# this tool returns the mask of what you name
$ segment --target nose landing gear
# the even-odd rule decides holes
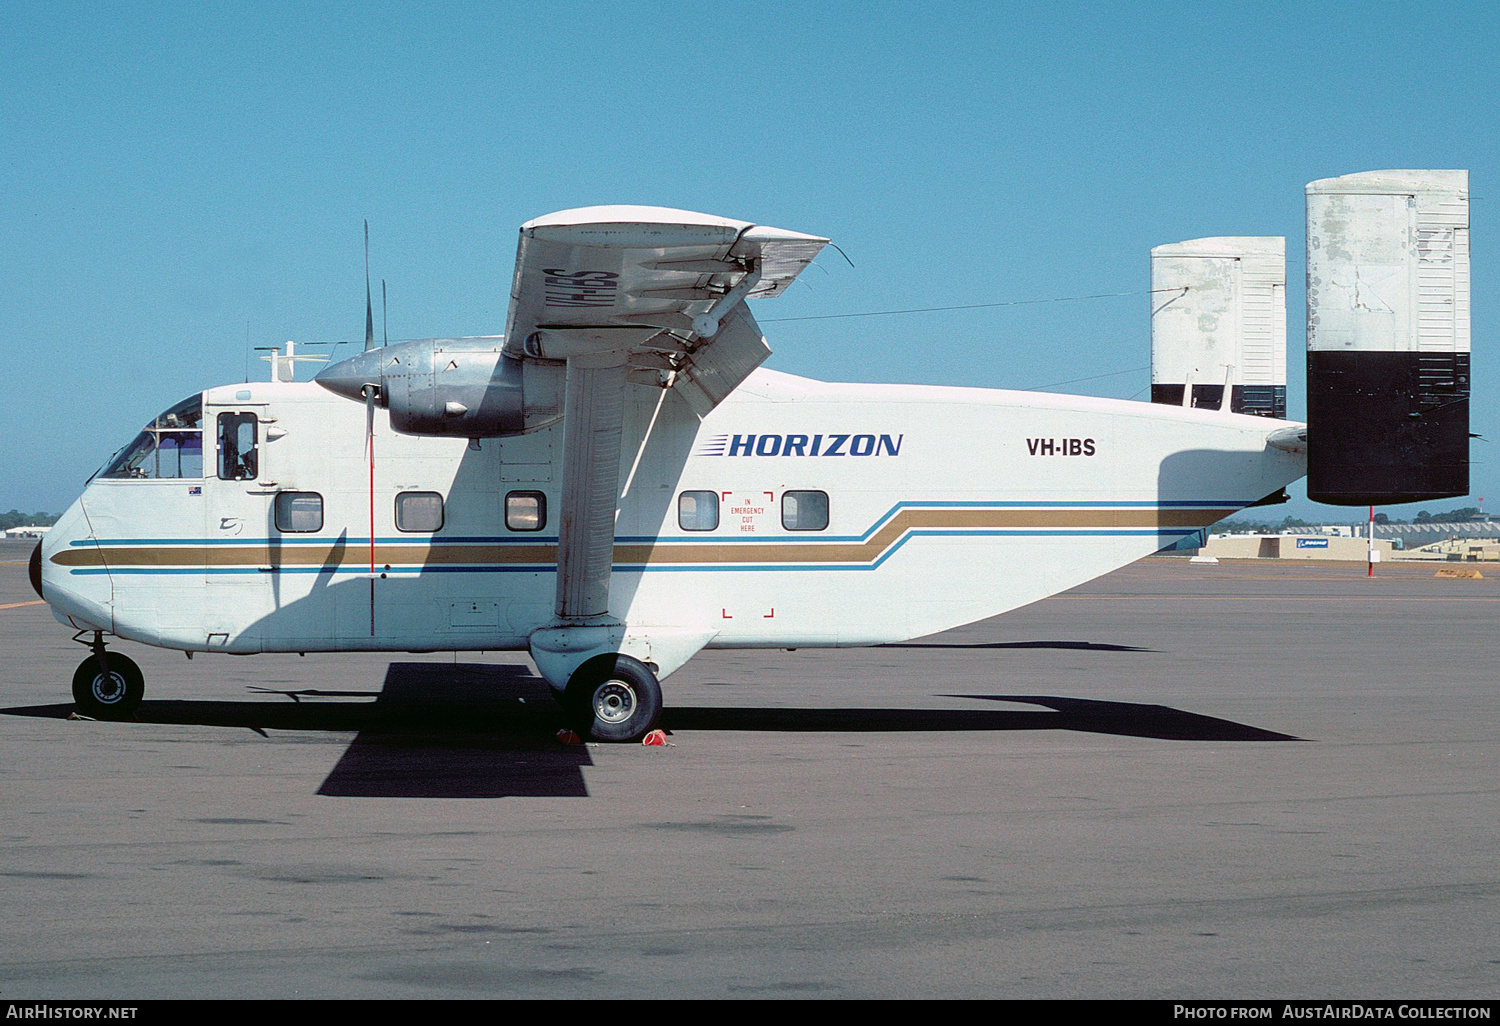
[[[95,719],[119,721],[131,718],[142,700],[144,689],[144,677],[137,664],[122,653],[106,651],[101,633],[97,632],[91,645],[93,653],[80,664],[73,677],[72,688],[78,712]]]

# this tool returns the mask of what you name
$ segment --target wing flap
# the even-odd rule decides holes
[[[769,357],[771,351],[752,315],[742,307],[738,307],[725,320],[715,336],[689,355],[677,370],[674,386],[699,418],[705,416],[752,372]]]

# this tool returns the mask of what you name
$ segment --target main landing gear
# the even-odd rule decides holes
[[[619,654],[604,654],[585,661],[570,677],[562,696],[562,702],[571,724],[580,734],[600,741],[635,741],[656,727],[662,713],[662,697],[660,685],[651,669],[635,658]]]
[[[122,653],[106,651],[101,633],[95,632],[93,641],[89,643],[94,652],[80,664],[73,677],[72,689],[78,712],[95,719],[116,721],[131,719],[142,700],[144,689],[144,678],[137,664]]]

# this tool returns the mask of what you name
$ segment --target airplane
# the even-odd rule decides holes
[[[1152,254],[1152,402],[949,386],[827,383],[761,368],[770,350],[746,303],[782,294],[828,239],[701,213],[650,207],[595,207],[553,213],[522,225],[504,335],[375,344],[367,288],[366,350],[297,383],[292,352],[272,358],[272,381],[211,387],[166,409],[96,475],[31,556],[32,584],[89,652],[73,678],[76,707],[91,718],[130,719],[143,696],[143,673],[106,638],[194,652],[526,651],[579,734],[601,741],[636,741],[659,724],[663,680],[703,649],[865,646],[909,640],[1012,610],[1187,541],[1237,509],[1285,499],[1284,487],[1307,473],[1314,500],[1360,506],[1468,493],[1468,172],[1382,171],[1321,180],[1308,185],[1308,423],[1285,420],[1285,240],[1218,237],[1159,247]]]

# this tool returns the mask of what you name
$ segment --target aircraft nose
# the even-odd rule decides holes
[[[380,350],[370,350],[328,367],[315,376],[314,381],[333,392],[356,401],[364,402],[364,388],[368,385],[380,386],[382,378],[382,354]]]
[[[45,599],[42,587],[42,544],[39,540],[30,557],[28,567],[30,582],[39,597]]]

